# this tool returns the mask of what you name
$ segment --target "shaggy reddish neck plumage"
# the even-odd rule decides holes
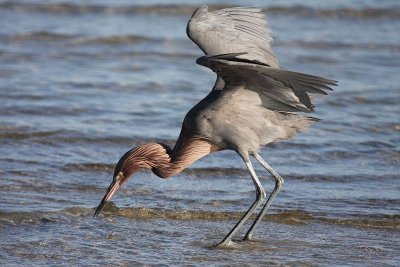
[[[115,171],[117,173],[121,171],[125,176],[129,176],[134,172],[140,169],[150,169],[158,176],[162,178],[167,178],[179,173],[195,161],[207,155],[212,152],[219,150],[217,147],[204,140],[196,138],[191,138],[175,146],[172,151],[168,146],[157,143],[150,143],[142,145],[128,152],[121,160],[121,168],[117,167]]]

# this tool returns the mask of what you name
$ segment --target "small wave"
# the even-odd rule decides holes
[[[16,107],[12,109],[6,108],[2,109],[1,107],[0,110],[0,114],[3,115],[19,115],[17,114],[26,115],[49,115],[47,116],[64,115],[77,116],[87,112],[88,110],[84,107],[74,107],[66,106],[68,107],[56,106],[44,108],[40,108],[25,106],[22,107]],[[19,99],[25,98],[29,98],[29,97],[22,95]],[[18,96],[13,96],[16,98],[18,98]],[[11,99],[12,97],[7,97]]]
[[[52,140],[48,140],[49,143],[58,142],[56,143],[64,142],[70,144],[97,144],[95,145],[106,144],[118,145],[122,144],[126,146],[130,146],[132,147],[140,145],[144,143],[154,142],[167,144],[170,146],[175,143],[175,140],[159,139],[149,139],[141,137],[137,137],[133,136],[132,137],[110,136],[94,136],[82,135],[79,133],[73,133],[75,132],[61,136],[52,138]],[[47,140],[41,140],[45,142]]]
[[[0,9],[17,11],[59,14],[80,14],[84,13],[107,14],[146,14],[185,15],[190,16],[197,7],[192,5],[150,5],[146,6],[140,5],[119,6],[93,5],[58,3],[46,3],[44,4],[9,1],[0,3]],[[313,17],[348,18],[354,18],[358,19],[363,18],[400,18],[400,6],[384,7],[370,7],[358,8],[354,7],[332,8],[315,8],[302,5],[295,5],[293,6],[272,6],[263,8],[267,14],[277,14]],[[231,5],[213,4],[209,6],[209,10],[221,9],[222,8],[231,7]]]
[[[264,10],[270,14],[284,14],[300,16],[313,17],[345,18],[359,18],[357,19],[366,18],[400,18],[400,7],[396,6],[382,8],[374,7],[357,8],[355,7],[333,8],[331,9],[323,8],[321,9],[309,7],[301,5],[297,5],[293,6],[285,7],[281,6],[269,7]]]
[[[396,179],[399,177],[396,175],[391,175],[387,174],[383,175],[367,175],[363,174],[357,175],[334,175],[336,176],[328,175],[317,175],[313,174],[307,175],[301,175],[292,174],[288,175],[283,175],[283,179],[284,178],[290,181],[291,180],[300,180],[306,182],[341,182],[346,183],[344,182],[368,181],[372,181],[390,179]]]
[[[197,7],[198,6],[180,5],[167,5],[145,6],[136,5],[128,6],[116,6],[94,5],[73,4],[61,3],[53,3],[39,4],[35,3],[13,2],[0,3],[0,9],[5,9],[19,11],[46,13],[53,13],[57,14],[61,13],[70,14],[95,13],[116,14],[138,14],[142,13],[153,14],[192,14]],[[212,8],[222,8],[227,7],[226,5],[213,5]]]
[[[0,138],[4,138],[16,140],[26,139],[35,138],[40,137],[38,138],[44,137],[48,137],[60,134],[62,132],[58,130],[55,131],[49,131],[29,132],[21,132],[23,131],[17,132],[6,132],[0,133]]]
[[[69,172],[82,171],[91,171],[89,172],[98,171],[106,171],[108,172],[113,171],[115,165],[114,164],[100,163],[86,163],[74,164],[70,163],[72,164],[66,164],[66,165],[62,167],[62,170]]]
[[[316,49],[329,49],[327,50],[334,49],[355,49],[360,50],[358,49],[371,50],[381,50],[400,51],[400,45],[396,44],[378,43],[356,43],[358,42],[353,43],[337,42],[315,41],[294,40],[292,41],[282,41],[276,40],[273,44],[279,46],[300,47]],[[323,58],[319,60],[331,62],[337,62],[333,59],[329,58]]]
[[[158,43],[168,41],[168,42],[181,43],[188,41],[180,38],[164,40],[159,38],[153,38],[141,35],[117,35],[90,37],[78,35],[66,34],[44,31],[39,32],[31,32],[7,35],[0,35],[0,39],[4,40],[9,43],[32,42],[43,42],[62,43],[69,46],[102,45],[132,45],[150,42],[156,42]],[[286,41],[274,40],[274,46],[299,47],[317,49],[325,49],[329,50],[334,49],[342,49],[385,50],[395,52],[400,51],[400,45],[396,44],[372,43],[354,43],[319,41],[310,41],[298,40]],[[197,57],[199,54],[181,53],[166,53],[155,51],[153,52],[130,52],[126,55],[141,56],[148,56],[167,57],[180,58]],[[327,57],[305,57],[306,60],[325,63],[337,63],[336,59]],[[33,56],[29,54],[21,54],[29,59]],[[97,56],[92,54],[88,54],[89,57]]]
[[[58,221],[55,217],[50,215],[50,216],[45,213],[47,212],[0,212],[0,225],[4,223],[7,224],[15,225],[26,224],[34,224],[43,223],[56,222]]]
[[[387,95],[383,96],[385,97],[378,97],[372,98],[364,96],[355,96],[351,99],[354,103],[358,104],[367,105],[375,104],[396,105],[397,107],[398,103],[397,99],[392,99],[387,97]]]
[[[225,168],[211,167],[209,168],[190,168],[183,170],[183,173],[187,175],[206,176],[212,175],[213,176],[243,176],[248,174],[248,172],[245,168],[239,169],[241,168]],[[61,169],[68,172],[74,172],[78,171],[83,172],[89,171],[90,172],[96,171],[103,172],[112,172],[115,166],[115,163],[71,163],[64,165]]]
[[[105,44],[109,45],[128,44],[134,44],[152,41],[156,41],[155,40],[147,37],[134,35],[124,35],[120,36],[110,36],[91,38],[75,38],[70,44],[82,45],[89,44]]]
[[[144,52],[130,52],[124,55],[132,56],[145,57],[170,58],[180,58],[184,59],[189,58],[194,59],[198,57],[199,56],[198,53],[188,53],[170,52],[168,53],[156,51]],[[123,55],[125,54],[120,54]]]
[[[277,223],[293,225],[298,225],[307,224],[312,222],[347,226],[352,227],[383,228],[396,229],[400,229],[400,215],[383,215],[377,216],[353,215],[348,218],[336,218],[315,214],[311,214],[301,210],[288,210],[266,216],[265,220]],[[220,212],[208,211],[186,210],[170,210],[138,207],[132,208],[118,208],[113,202],[109,202],[102,211],[102,216],[115,216],[138,220],[152,220],[156,219],[179,220],[234,221],[238,220],[243,214],[243,212]],[[60,211],[40,212],[0,212],[0,222],[11,224],[27,224],[50,223],[56,223],[63,220],[62,216],[71,217],[91,217],[94,213],[94,208],[71,207]],[[251,219],[256,219],[254,215]]]
[[[150,142],[158,142],[167,144],[171,146],[175,143],[175,140],[145,138],[132,136],[133,137],[110,136],[85,135],[79,132],[74,131],[60,130],[36,131],[28,127],[9,127],[5,126],[0,128],[0,138],[4,139],[19,140],[28,140],[44,144],[56,144],[58,145],[62,143],[69,144],[112,144],[116,145],[121,144],[132,146]]]
[[[396,148],[396,145],[391,143],[387,141],[388,142],[380,141],[368,141],[360,143],[360,145],[369,147],[374,148]]]
[[[2,35],[1,39],[5,40],[8,42],[13,43],[33,41],[42,42],[53,42],[68,41],[68,45],[77,45],[100,44],[108,44],[112,45],[121,44],[134,44],[152,41],[158,41],[149,37],[134,35],[121,35],[93,37],[85,37],[78,35],[65,34],[45,31],[38,32],[31,32],[23,33],[8,35]]]
[[[183,171],[185,173],[191,175],[195,175],[202,176],[206,175],[221,176],[227,176],[225,175],[234,176],[240,176],[247,175],[248,171],[244,168],[223,168],[213,167],[210,167],[206,168],[190,168]]]
[[[30,32],[28,33],[24,33],[16,34],[8,36],[2,36],[2,39],[6,39],[9,42],[13,42],[32,41],[58,41],[69,40],[74,38],[78,38],[78,36],[65,34],[49,32]]]

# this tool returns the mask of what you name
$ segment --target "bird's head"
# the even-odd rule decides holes
[[[115,166],[114,171],[113,180],[109,186],[104,196],[96,210],[94,216],[95,217],[97,216],[112,197],[120,188],[123,183],[127,181],[132,174],[140,168],[135,164],[131,164],[134,163],[134,158],[131,157],[136,148],[130,150],[123,155]]]
[[[130,177],[136,172],[142,169],[151,169],[155,170],[156,167],[166,161],[169,161],[169,156],[167,152],[171,150],[165,144],[151,143],[147,143],[149,144],[142,145],[132,149],[125,153],[120,159],[116,165],[114,171],[113,180],[109,186],[104,196],[96,210],[94,216],[95,217],[98,215],[107,203],[112,197],[128,179]]]

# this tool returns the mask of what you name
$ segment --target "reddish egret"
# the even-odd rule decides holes
[[[243,239],[250,240],[257,225],[262,219],[273,200],[280,191],[284,182],[283,178],[268,165],[258,153],[260,147],[272,142],[290,139],[298,132],[304,131],[308,126],[318,120],[312,117],[299,115],[300,112],[312,112],[314,107],[308,94],[325,94],[338,82],[320,77],[280,69],[276,58],[271,49],[271,38],[264,16],[259,8],[230,8],[209,12],[207,6],[201,6],[195,10],[187,26],[187,36],[201,48],[206,55],[197,59],[197,63],[210,69],[217,74],[217,79],[211,92],[188,112],[182,124],[181,132],[173,149],[162,143],[148,143],[129,150],[121,158],[115,168],[113,180],[94,215],[98,215],[104,206],[127,179],[134,173],[142,169],[149,169],[162,178],[167,178],[179,173],[195,161],[213,152],[224,150],[232,150],[238,153],[246,165],[256,189],[256,199],[245,214],[221,242],[219,246],[229,246],[234,235],[257,208],[267,197],[250,160],[251,155],[265,168],[275,180],[275,186],[258,216]]]

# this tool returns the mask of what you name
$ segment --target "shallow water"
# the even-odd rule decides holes
[[[185,113],[211,89],[215,75],[194,62],[202,52],[184,36],[187,20],[200,1],[123,1],[113,2],[97,0],[84,5],[79,1],[0,1],[0,143],[0,234],[1,238],[0,261],[1,265],[180,265],[189,266],[224,265],[252,266],[263,265],[316,266],[323,265],[400,266],[400,146],[399,142],[400,60],[400,5],[395,1],[330,1],[290,1],[263,3],[275,40],[273,48],[282,67],[339,80],[339,86],[328,96],[317,99],[317,116],[323,120],[307,132],[288,142],[271,144],[260,153],[286,179],[285,187],[256,231],[255,242],[239,242],[249,224],[237,235],[238,249],[217,249],[213,248],[229,231],[255,198],[253,185],[239,157],[233,152],[220,152],[202,159],[176,177],[164,181],[149,172],[138,173],[118,192],[110,206],[94,221],[92,215],[111,180],[114,164],[126,150],[141,143],[155,141],[174,145]],[[260,1],[239,1],[209,1],[211,9],[235,5],[260,5]],[[273,180],[257,164],[257,169],[268,192],[273,188]]]

